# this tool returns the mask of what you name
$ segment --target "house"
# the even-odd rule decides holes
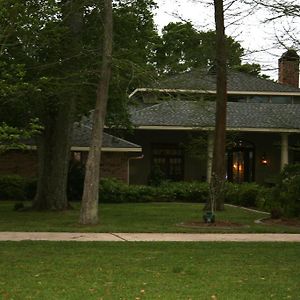
[[[101,165],[101,177],[113,177],[127,183],[129,182],[129,161],[140,157],[142,150],[140,146],[115,136],[105,133],[104,134],[103,139]],[[26,142],[29,147],[24,150],[10,150],[0,155],[0,175],[15,174],[25,177],[37,177],[38,163],[36,147],[34,141]],[[91,128],[87,125],[79,123],[75,123],[73,129],[73,133],[71,145],[71,161],[73,161],[85,164],[88,154],[91,136]]]
[[[130,184],[146,184],[153,169],[159,167],[164,174],[166,179],[175,180],[210,180],[213,145],[213,134],[215,122],[215,111],[216,75],[214,71],[192,70],[147,87],[138,88],[130,95],[131,101],[131,119],[135,128],[134,135],[129,139],[142,146],[144,158],[139,160],[133,160],[130,164]],[[227,170],[227,179],[234,182],[249,182],[254,181],[260,183],[272,182],[274,178],[286,164],[300,162],[300,100],[299,77],[299,57],[294,50],[287,50],[279,60],[279,79],[278,83],[243,73],[230,71],[228,75],[228,94],[227,125],[228,141],[226,154]]]
[[[159,169],[166,179],[178,181],[183,180],[190,181],[194,180],[209,181],[211,174],[213,143],[213,134],[215,123],[216,74],[212,70],[195,70],[174,76],[151,86],[138,88],[130,96],[131,121],[135,129],[125,140],[109,134],[109,129],[104,135],[100,176],[105,177],[114,177],[130,184],[147,184],[153,170]],[[240,183],[244,182],[271,183],[286,164],[300,162],[300,100],[299,77],[299,57],[294,50],[287,50],[279,60],[279,83],[231,70],[228,75],[227,141],[226,159],[228,180]],[[0,174],[18,174],[24,176],[37,176],[37,157],[34,145],[26,151],[10,151],[0,156]],[[91,136],[90,121],[74,124],[71,153],[72,159],[85,164]]]

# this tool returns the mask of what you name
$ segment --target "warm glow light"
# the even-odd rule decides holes
[[[265,154],[264,154],[261,159],[261,164],[264,165],[268,165],[268,161]]]
[[[233,163],[233,167],[236,171],[241,172],[243,171],[243,166],[244,165],[235,163],[234,165]]]

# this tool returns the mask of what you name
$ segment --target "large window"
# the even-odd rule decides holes
[[[174,181],[178,181],[183,180],[183,157],[184,157],[183,153],[183,149],[177,145],[171,144],[166,145],[164,144],[154,144],[152,147],[152,167],[159,167],[164,174],[165,178]]]

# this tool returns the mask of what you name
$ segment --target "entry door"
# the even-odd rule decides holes
[[[228,180],[237,183],[250,182],[254,180],[254,151],[253,147],[249,148],[243,147],[234,147],[229,149],[227,155],[228,155],[227,170]]]

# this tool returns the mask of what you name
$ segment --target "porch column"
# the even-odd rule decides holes
[[[288,148],[288,134],[286,133],[282,133],[281,136],[281,170],[289,163]]]
[[[214,133],[215,132],[208,132],[207,143],[207,182],[210,183],[211,179],[212,167],[213,151]]]

